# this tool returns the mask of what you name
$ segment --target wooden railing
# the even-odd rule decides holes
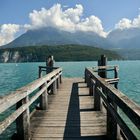
[[[91,93],[91,95],[94,94],[94,109],[97,111],[101,111],[102,106],[103,108],[103,104],[106,109],[107,117],[107,139],[112,140],[117,140],[120,136],[124,138],[125,139],[132,140],[136,140],[138,139],[126,123],[122,118],[119,112],[118,113],[118,109],[122,110],[125,115],[129,118],[138,130],[140,133],[140,107],[121,92],[113,86],[112,85],[108,83],[107,79],[103,78],[100,77],[97,72],[104,70],[110,70],[112,69],[112,66],[106,66],[104,67],[90,68],[86,68],[85,71],[85,80],[90,89]],[[116,80],[112,82],[114,83],[118,82]],[[115,68],[115,67],[113,68],[114,70]]]
[[[16,105],[16,110],[10,115],[2,121],[0,123],[0,134],[1,134],[5,131],[7,127],[13,123],[15,120],[16,122],[17,134],[18,138],[16,139],[25,140],[29,140],[30,138],[30,113],[29,108],[39,97],[39,104],[40,104],[39,108],[42,110],[46,110],[48,106],[48,96],[47,91],[48,93],[48,87],[52,86],[52,93],[55,93],[56,89],[59,88],[59,85],[61,82],[62,69],[61,68],[57,68],[48,74],[42,77],[23,87],[11,93],[10,94],[0,98],[0,113],[4,112],[5,111],[11,107],[15,105]],[[32,95],[32,96],[29,95],[33,94]]]

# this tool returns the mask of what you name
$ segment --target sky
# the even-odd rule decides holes
[[[1,0],[0,3],[0,45],[6,44],[13,40],[18,36],[28,30],[43,27],[48,27],[50,26],[64,30],[72,32],[79,30],[86,31],[92,31],[104,37],[106,37],[109,32],[118,28],[121,29],[136,27],[140,27],[140,0]]]

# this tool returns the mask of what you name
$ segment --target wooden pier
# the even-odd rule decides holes
[[[38,110],[33,116],[31,122],[31,131],[32,139],[35,140],[46,140],[44,139],[51,140],[68,140],[82,140],[86,139],[91,140],[94,138],[103,139],[106,133],[106,114],[104,114],[100,111],[94,111],[93,106],[94,105],[93,101],[93,96],[89,96],[89,88],[87,88],[87,84],[85,84],[84,79],[80,78],[63,78],[63,83],[60,87],[55,95],[50,95],[48,99],[49,106],[47,111],[42,111]]]
[[[16,122],[16,134],[12,139],[23,140],[106,140],[104,139],[113,140],[121,139],[128,140],[137,140],[139,139],[135,134],[132,129],[128,126],[121,116],[118,110],[121,110],[131,121],[135,127],[140,133],[140,107],[121,92],[117,88],[118,80],[119,80],[117,71],[119,67],[115,66],[103,66],[103,60],[98,67],[88,68],[85,69],[84,78],[68,78],[62,77],[62,68],[55,68],[48,74],[43,76],[41,73],[47,69],[47,67],[39,67],[39,78],[26,86],[25,86],[6,96],[0,98],[0,114],[16,104],[16,110],[0,122],[0,135],[4,132],[11,123]],[[107,71],[114,71],[114,78],[107,78]],[[39,105],[32,112],[30,108],[33,103],[34,105],[37,100]]]

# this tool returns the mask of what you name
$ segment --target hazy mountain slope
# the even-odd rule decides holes
[[[9,48],[22,47],[35,46],[46,45],[53,46],[60,45],[75,44],[82,45],[93,46],[105,49],[111,49],[117,51],[121,56],[126,58],[127,59],[140,59],[139,55],[140,53],[140,28],[132,28],[126,29],[120,30],[122,29],[116,29],[112,31],[108,34],[107,38],[104,38],[92,32],[77,32],[71,33],[73,32],[68,32],[49,27],[47,28],[43,28],[34,30],[30,30],[25,33],[16,39],[12,42],[8,44],[1,47],[2,48]]]
[[[122,29],[124,30],[118,29],[113,31],[109,33],[108,37],[107,35],[107,40],[113,44],[115,44],[113,45],[117,48],[123,48],[128,49],[126,48],[131,48],[135,49],[136,48],[140,48],[140,28],[130,28],[128,29]]]
[[[57,45],[72,44],[76,44],[85,45],[94,46],[102,48],[111,48],[112,46],[112,44],[104,38],[92,32],[75,32],[73,33],[60,30],[58,30],[54,28],[48,27],[50,28],[43,28],[34,30],[30,30],[25,33],[10,43],[6,45],[2,46],[2,48],[7,48],[20,47],[41,45]]]
[[[113,44],[114,46],[114,48],[111,48],[120,54],[123,58],[130,60],[140,60],[140,28],[129,28],[127,29],[120,30],[122,29],[112,30],[114,31],[110,32],[107,38],[107,40]]]

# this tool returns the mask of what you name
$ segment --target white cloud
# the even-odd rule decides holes
[[[0,45],[2,45],[6,44],[10,42],[14,39],[16,34],[20,29],[20,25],[12,24],[4,24],[0,26]]]
[[[127,18],[122,18],[115,26],[115,28],[108,32],[108,33],[104,31],[104,29],[102,25],[102,22],[98,16],[92,15],[88,17],[83,18],[84,9],[82,5],[81,4],[77,4],[74,8],[70,8],[67,5],[61,6],[61,4],[56,4],[50,8],[49,9],[43,8],[40,10],[33,10],[33,12],[29,13],[29,16],[30,22],[31,23],[22,25],[14,24],[6,24],[0,25],[0,46],[8,43],[15,39],[16,36],[17,38],[17,32],[18,34],[20,33],[21,34],[26,31],[30,29],[37,29],[43,27],[52,27],[63,30],[71,32],[82,31],[88,31],[96,33],[100,35],[101,36],[106,37],[107,35],[108,34],[115,29],[119,29],[124,30],[122,29],[136,28],[140,28],[140,14],[135,18],[131,20]]]
[[[33,29],[43,27],[53,27],[58,28],[62,30],[73,32],[78,31],[89,31],[94,32],[100,35],[101,36],[105,36],[106,34],[104,31],[101,20],[97,17],[93,15],[89,16],[91,17],[84,18],[82,17],[84,9],[82,5],[78,4],[74,7],[76,8],[69,8],[65,10],[63,10],[60,4],[55,4],[54,6],[49,9],[42,8],[40,11],[34,10],[31,14],[30,12],[29,17],[31,21],[31,28]]]
[[[83,18],[83,14],[84,10],[83,6],[81,4],[77,4],[74,8],[68,8],[68,6],[64,5],[65,6],[61,6],[61,4],[55,4],[55,5],[48,9],[44,8],[38,11],[37,10],[33,10],[33,12],[29,13],[29,16],[30,22],[31,23],[22,25],[14,24],[6,24],[0,25],[0,46],[3,45],[4,45],[12,41],[17,37],[17,33],[20,34],[30,29],[37,29],[43,27],[52,27],[67,31],[71,32],[82,31],[89,31],[94,32],[100,35],[101,36],[106,37],[107,33],[105,32],[104,31],[101,20],[97,17],[93,15],[89,16],[90,17]]]
[[[131,20],[126,18],[121,19],[115,26],[116,29],[120,29],[124,30],[122,29],[135,28],[140,28],[140,15],[137,16],[137,17]]]
[[[106,32],[104,32],[104,29],[103,29],[101,20],[97,17],[95,16],[91,16],[87,18],[83,20],[83,21],[78,24],[77,23],[76,29],[78,30],[85,31],[89,31],[94,32],[100,35],[105,37],[106,36]]]
[[[119,23],[118,22],[115,26],[116,29],[121,29],[130,28],[132,25],[132,21],[128,19],[124,18],[120,20]]]
[[[140,29],[140,15],[138,15],[138,17],[133,19],[132,24],[133,27],[139,27]]]

